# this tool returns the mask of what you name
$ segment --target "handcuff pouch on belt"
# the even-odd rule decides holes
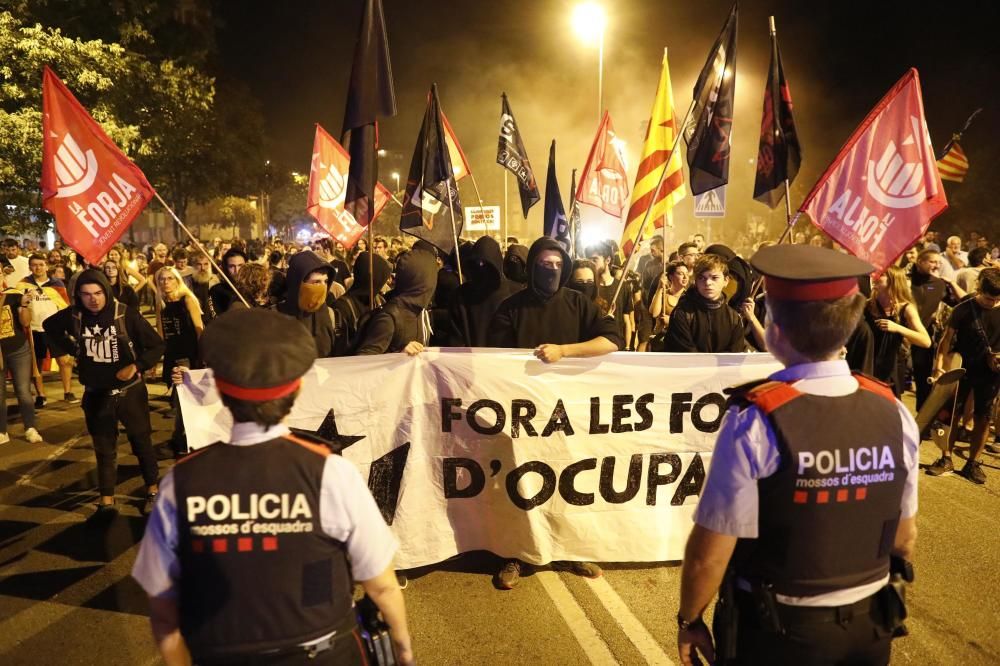
[[[739,613],[736,597],[736,579],[735,568],[730,564],[726,571],[720,587],[718,600],[713,613],[713,632],[715,641],[716,657],[716,664],[724,665],[736,659],[737,638],[739,619]]]
[[[890,560],[890,579],[888,584],[876,593],[877,607],[879,611],[885,628],[892,633],[893,638],[907,636],[909,632],[904,622],[908,615],[905,602],[906,592],[906,586],[914,581],[914,572],[912,563],[902,558],[892,556]]]

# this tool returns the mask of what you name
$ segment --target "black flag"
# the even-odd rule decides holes
[[[784,181],[793,182],[799,170],[801,162],[801,150],[792,114],[793,107],[790,90],[784,75],[776,34],[771,33],[772,43],[771,60],[767,84],[764,92],[763,109],[759,146],[756,164],[756,177],[753,198],[775,209],[785,195]]]
[[[543,235],[553,238],[562,245],[568,251],[570,250],[569,227],[567,216],[562,202],[556,174],[555,157],[555,140],[553,140],[550,147],[545,196],[544,211],[544,230]]]
[[[505,167],[517,177],[523,215],[526,219],[531,207],[540,200],[540,196],[532,169],[527,156],[522,139],[505,93],[502,93],[502,107],[497,158],[497,163]]]
[[[690,121],[684,129],[684,138],[688,148],[687,159],[690,168],[691,190],[696,195],[716,188],[728,182],[735,85],[735,65],[737,30],[737,5],[734,4],[726,23],[712,48],[695,86],[693,95],[694,103]]]
[[[350,161],[345,207],[363,227],[371,223],[374,212],[374,195],[378,178],[377,161],[377,118],[396,115],[396,107],[387,36],[381,0],[366,0],[354,55],[344,120],[342,142],[349,149]]]
[[[462,233],[462,211],[457,185],[455,181],[441,116],[436,83],[432,87],[412,159],[405,192],[399,229],[403,232],[427,241],[446,254],[451,254],[455,249],[455,238]]]

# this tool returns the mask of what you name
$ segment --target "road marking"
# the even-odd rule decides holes
[[[28,471],[20,477],[16,483],[17,486],[23,486],[32,485],[33,478],[42,472],[52,461],[61,456],[74,446],[85,434],[82,433],[69,439],[53,451],[43,460],[39,462]]]
[[[618,663],[605,642],[601,638],[593,624],[592,624],[567,587],[555,572],[547,571],[539,571],[535,575],[553,602],[556,608],[566,623],[584,652],[591,664],[600,665],[606,664],[611,665]]]
[[[623,600],[603,576],[595,579],[587,578],[585,579],[601,603],[622,629],[627,638],[633,643],[648,664],[652,666],[673,666],[673,662],[668,657],[662,647],[649,632],[642,623],[631,611]]]

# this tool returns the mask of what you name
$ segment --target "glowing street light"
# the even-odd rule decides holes
[[[603,67],[604,37],[607,20],[603,7],[595,2],[586,2],[576,6],[573,11],[572,22],[575,31],[582,41],[589,44],[597,43],[599,51],[598,84],[598,122],[601,118],[603,113]]]
[[[391,175],[395,183],[395,189],[394,191],[398,193],[400,190],[400,176],[399,172],[394,171]]]

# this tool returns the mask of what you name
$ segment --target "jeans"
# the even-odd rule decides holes
[[[3,357],[4,367],[11,372],[19,409],[25,429],[36,427],[36,423],[33,400],[31,392],[32,369],[30,348],[26,341],[22,348]],[[0,432],[7,432],[6,377],[0,384]]]
[[[158,481],[158,467],[152,444],[148,402],[148,392],[144,382],[140,381],[121,393],[113,395],[105,390],[86,390],[82,402],[87,428],[93,442],[97,464],[99,492],[103,496],[114,496],[117,483],[117,454],[118,422],[122,422],[134,455],[138,458],[142,475],[146,486],[156,485]]]

